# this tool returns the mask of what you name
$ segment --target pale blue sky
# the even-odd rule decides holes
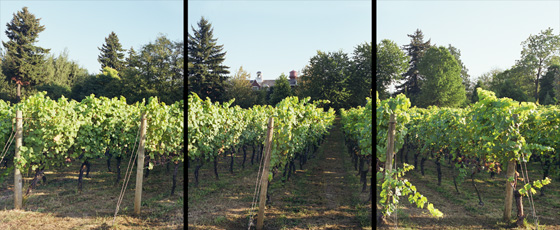
[[[168,1],[104,1],[100,0],[94,1],[26,1],[0,0],[0,38],[3,42],[7,40],[5,33],[7,23],[12,20],[13,14],[27,6],[29,11],[37,17],[41,19],[40,24],[47,28],[39,34],[37,45],[46,48],[50,48],[52,53],[57,56],[67,48],[69,57],[91,73],[99,73],[101,66],[97,59],[100,52],[98,48],[105,44],[105,39],[112,31],[116,33],[122,46],[128,50],[131,46],[138,52],[142,46],[154,41],[161,34],[165,35],[172,41],[184,41],[184,4],[182,0]]]
[[[410,38],[406,34],[413,34],[417,28],[423,32],[425,41],[431,38],[431,44],[446,46],[450,44],[461,50],[461,59],[469,71],[471,78],[476,78],[494,68],[505,70],[511,68],[521,56],[522,44],[530,35],[535,35],[549,27],[553,28],[553,34],[560,34],[560,1],[507,1],[501,0],[481,1],[400,1],[378,0],[376,14],[376,45],[383,39],[389,39],[397,43],[401,47],[410,43]]]
[[[356,46],[368,42],[372,43],[373,16],[372,1],[366,1],[188,1],[188,14],[187,25],[188,33],[192,34],[191,26],[198,30],[197,22],[204,16],[212,25],[214,30],[214,35],[219,45],[224,45],[224,50],[227,51],[224,64],[230,67],[232,76],[242,65],[244,70],[251,74],[251,79],[255,79],[257,71],[261,71],[264,79],[276,79],[283,73],[288,76],[291,70],[295,70],[299,73],[309,62],[310,58],[316,55],[318,50],[325,52],[336,52],[341,50],[351,56]]]

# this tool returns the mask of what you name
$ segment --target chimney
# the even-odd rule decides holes
[[[289,78],[292,79],[296,79],[297,77],[297,72],[295,70],[291,70],[293,71],[290,71],[290,75]]]

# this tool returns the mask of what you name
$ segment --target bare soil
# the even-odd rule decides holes
[[[289,180],[284,183],[280,180],[281,175],[276,175],[269,187],[269,193],[271,200],[268,204],[265,212],[264,229],[371,229],[372,223],[371,213],[372,202],[364,203],[368,198],[369,190],[361,194],[361,184],[344,145],[344,138],[339,128],[337,119],[337,125],[330,132],[316,154],[315,158],[311,159],[300,170],[299,161],[296,161],[296,172]],[[258,162],[251,166],[250,161],[252,150],[249,146],[247,153],[246,167],[242,170],[243,153],[235,155],[234,168],[234,175],[229,173],[230,156],[220,158],[218,168],[220,180],[216,180],[213,171],[213,162],[207,163],[201,168],[199,178],[200,184],[198,188],[194,187],[194,170],[195,166],[192,162],[188,171],[188,229],[247,229],[249,221],[249,213],[253,197],[257,175]],[[372,175],[370,170],[368,181]]]
[[[133,216],[136,178],[136,167],[130,179],[119,211],[113,226],[113,221],[118,198],[122,188],[123,180],[115,186],[116,174],[116,164],[114,158],[111,162],[113,172],[107,172],[106,160],[101,159],[92,160],[92,165],[89,178],[84,177],[82,193],[77,190],[80,162],[75,162],[68,168],[64,167],[53,170],[44,170],[47,178],[47,183],[40,182],[38,186],[24,202],[24,210],[14,210],[13,189],[13,172],[10,173],[0,185],[0,229],[184,229],[183,190],[184,186],[183,165],[179,166],[177,178],[177,186],[174,195],[170,195],[172,183],[173,163],[168,173],[165,166],[156,166],[149,174],[148,178],[144,177],[143,182],[142,205],[140,216]],[[23,191],[24,195],[34,175],[25,171],[24,178]],[[123,160],[121,167],[121,178],[124,178],[129,159]],[[4,172],[7,168],[1,167],[0,172]]]
[[[405,176],[417,189],[424,196],[438,209],[444,213],[444,217],[439,219],[431,216],[427,209],[421,209],[409,203],[406,197],[402,197],[396,214],[388,218],[389,225],[378,226],[379,229],[424,229],[519,229],[514,223],[517,213],[516,206],[514,200],[511,215],[511,221],[503,221],[506,178],[504,172],[491,178],[488,172],[475,173],[474,180],[482,198],[484,205],[479,205],[479,199],[469,174],[462,183],[458,184],[459,194],[455,188],[453,182],[454,172],[450,165],[442,164],[442,186],[437,186],[437,179],[436,164],[429,160],[425,164],[425,176],[420,175],[420,162],[418,168],[408,172]],[[546,186],[546,195],[541,197],[539,192],[533,196],[534,206],[538,217],[539,229],[560,229],[560,188],[559,177],[551,176],[552,184]],[[523,197],[524,208],[527,224],[525,229],[536,229],[531,206],[528,197]],[[529,163],[528,168],[529,177],[531,181],[542,178],[542,171],[539,163]],[[519,182],[517,189],[522,186],[524,182]],[[381,206],[377,205],[377,216]]]

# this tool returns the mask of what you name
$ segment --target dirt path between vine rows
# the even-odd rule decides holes
[[[296,173],[287,181],[283,185],[279,178],[275,178],[269,188],[271,201],[267,206],[264,223],[264,229],[371,229],[371,219],[372,201],[366,205],[362,204],[368,199],[369,190],[361,194],[361,184],[344,145],[344,137],[339,127],[337,118],[336,127],[332,129],[313,159],[309,159],[307,163],[300,170],[299,161],[296,161]],[[188,229],[247,229],[247,214],[250,208],[254,190],[254,180],[258,164],[242,170],[240,166],[243,156],[236,156],[235,167],[238,174],[234,175],[227,173],[229,162],[229,157],[219,165],[220,181],[216,182],[213,177],[207,178],[221,188],[209,192],[204,196],[197,196],[195,201],[190,198],[198,191],[189,184]],[[370,169],[368,181],[372,178]],[[191,182],[192,175],[189,175],[189,183]],[[191,168],[188,174],[192,174]]]

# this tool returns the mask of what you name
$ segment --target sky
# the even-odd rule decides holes
[[[560,1],[506,1],[502,0],[482,1],[459,1],[455,0],[443,1],[404,1],[376,0],[376,44],[380,43],[383,38],[391,40],[401,47],[410,43],[410,38],[406,35],[413,34],[418,28],[424,33],[424,41],[431,40],[431,44],[446,47],[450,44],[460,50],[462,61],[472,79],[476,79],[481,75],[494,69],[505,70],[510,68],[521,58],[522,42],[528,39],[530,35],[536,35],[550,27],[557,36],[560,31]]]
[[[337,52],[341,50],[351,57],[355,47],[361,44],[372,42],[373,18],[372,1],[284,1],[188,1],[188,13],[187,26],[189,34],[194,34],[191,26],[198,30],[198,23],[202,16],[212,24],[214,38],[218,38],[217,45],[223,45],[226,52],[224,64],[230,67],[230,75],[235,74],[241,66],[250,74],[251,79],[255,79],[257,71],[261,71],[264,80],[275,80],[283,73],[288,77],[290,71],[296,70],[300,76],[302,69],[309,64],[309,60],[316,55],[318,50],[325,52]]]
[[[87,70],[92,74],[97,74],[101,72],[101,65],[97,60],[100,53],[99,49],[105,43],[105,39],[114,30],[123,48],[127,50],[132,47],[138,52],[143,46],[155,41],[158,36],[165,35],[170,41],[184,41],[184,4],[182,0],[166,1],[147,1],[143,0],[129,1],[120,0],[116,1],[106,1],[102,0],[90,1],[28,1],[0,0],[0,40],[7,41],[6,26],[13,18],[14,13],[21,11],[24,6],[28,6],[28,11],[41,19],[40,24],[45,26],[45,30],[39,34],[36,45],[44,48],[51,49],[50,53],[57,57],[66,49],[70,60],[74,61]],[[129,54],[125,52],[125,58]]]

